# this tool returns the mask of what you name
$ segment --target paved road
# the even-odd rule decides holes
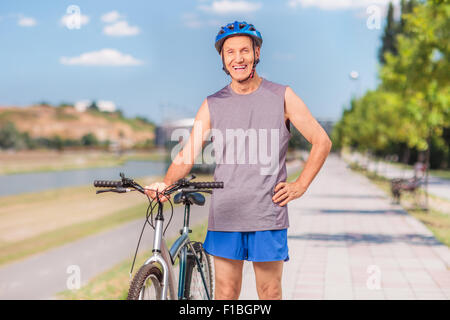
[[[290,260],[284,264],[283,283],[283,299],[450,299],[450,252],[448,248],[435,239],[430,231],[420,222],[402,210],[400,206],[391,204],[390,199],[365,177],[350,170],[344,161],[332,153],[328,158],[323,167],[304,196],[289,203],[290,226],[288,236]],[[240,299],[257,299],[254,274],[251,263],[246,262],[244,268],[244,281]]]

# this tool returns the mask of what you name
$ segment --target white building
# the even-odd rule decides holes
[[[108,112],[112,112],[116,111],[116,106],[114,102],[112,101],[100,100],[96,102],[96,104],[100,111]],[[77,101],[74,105],[75,109],[80,112],[84,112],[91,105],[93,101],[87,100],[80,100],[82,101]]]
[[[81,101],[77,101],[74,105],[74,107],[77,111],[82,112],[83,112],[90,106],[91,102],[92,101],[87,100],[83,100]]]

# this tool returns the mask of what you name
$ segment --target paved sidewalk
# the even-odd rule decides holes
[[[431,232],[420,222],[402,210],[400,206],[391,204],[390,199],[365,177],[351,171],[345,162],[335,154],[331,154],[308,190],[302,197],[289,203],[290,228],[288,234],[290,261],[286,262],[283,275],[283,299],[450,299],[450,249],[434,238]],[[258,299],[255,287],[254,273],[251,263],[246,262],[244,268],[244,278],[240,299]]]

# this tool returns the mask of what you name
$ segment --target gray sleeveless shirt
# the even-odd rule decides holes
[[[288,143],[291,134],[284,120],[284,94],[287,86],[278,84],[262,78],[262,81],[257,89],[249,94],[239,94],[233,91],[230,84],[207,98],[210,116],[215,164],[214,181],[224,181],[224,189],[214,189],[211,197],[208,224],[208,230],[215,231],[255,231],[283,229],[289,227],[287,206],[282,207],[272,201],[275,186],[280,182],[286,181],[287,175],[285,162]]]

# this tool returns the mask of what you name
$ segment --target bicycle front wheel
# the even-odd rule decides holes
[[[161,270],[152,263],[142,266],[136,274],[131,283],[128,295],[127,300],[162,300],[162,290],[163,278]]]
[[[193,246],[197,260],[191,250],[189,250],[187,258],[186,268],[185,297],[189,300],[202,300],[213,299],[214,285],[213,271],[211,258],[205,251],[201,242],[194,242]]]

